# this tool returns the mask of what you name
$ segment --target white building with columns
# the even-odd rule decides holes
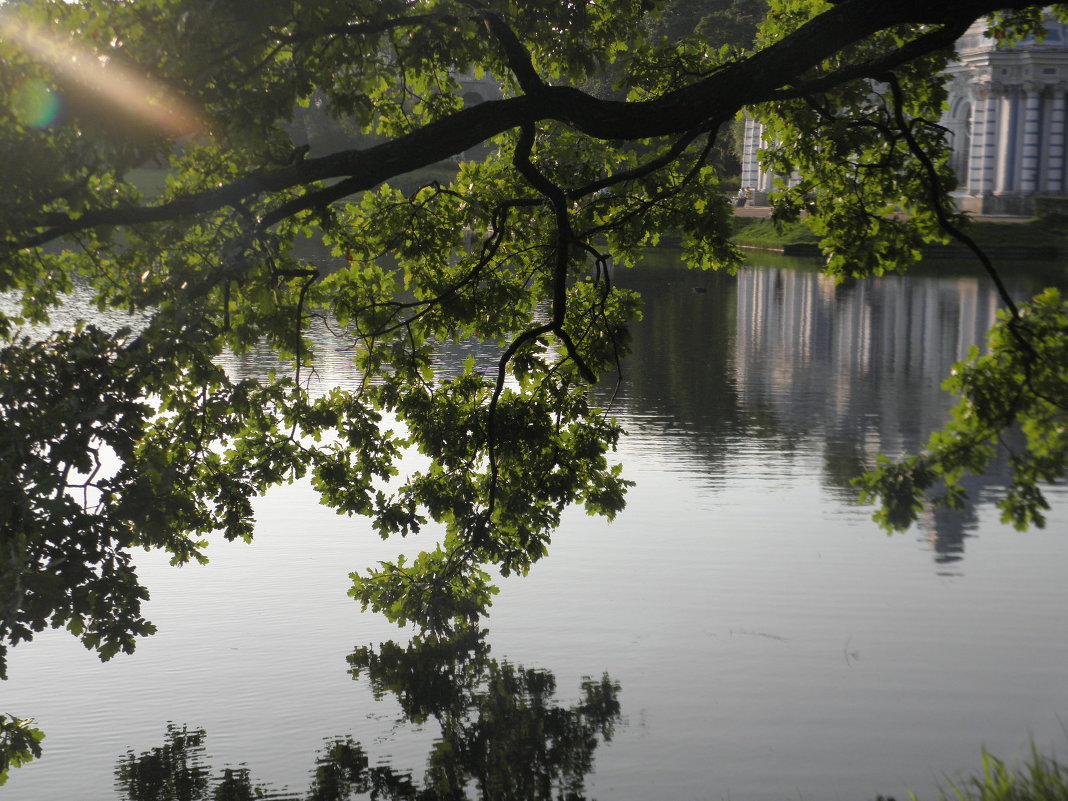
[[[955,193],[959,208],[976,213],[1030,216],[1035,195],[1068,195],[1068,125],[1066,121],[1066,95],[1068,91],[1068,24],[1047,20],[1047,37],[1041,42],[1029,38],[1011,48],[999,48],[994,40],[983,35],[987,24],[980,19],[957,43],[958,58],[947,71],[948,106],[941,121],[951,136],[953,166],[960,182]],[[774,177],[761,170],[756,152],[762,147],[762,125],[747,117],[743,152],[741,186],[751,188],[754,202],[765,201]]]

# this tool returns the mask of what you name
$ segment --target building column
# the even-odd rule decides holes
[[[744,133],[741,184],[742,188],[756,188],[761,168],[757,153],[763,145],[762,139],[764,126],[746,114]]]
[[[1050,89],[1052,96],[1050,104],[1048,148],[1046,148],[1045,171],[1042,191],[1058,195],[1066,190],[1064,180],[1065,175],[1066,115],[1066,91],[1068,91],[1068,84],[1062,82],[1052,85]]]
[[[772,173],[762,168],[759,173],[756,184],[757,198],[763,204],[767,202],[767,196],[774,188],[774,177]]]
[[[983,82],[977,86],[977,108],[983,109],[977,119],[980,129],[978,138],[979,158],[979,168],[975,185],[977,195],[987,195],[994,192],[998,161],[998,140],[1000,103],[1003,86],[994,82]]]
[[[988,157],[992,159],[995,179],[994,194],[1002,194],[1012,192],[1016,187],[1016,170],[1019,148],[1019,138],[1017,134],[1017,115],[1015,111],[1015,98],[1010,88],[997,84],[993,101],[996,107],[995,134],[993,138],[994,148],[987,147]]]
[[[1023,193],[1032,194],[1037,191],[1039,183],[1040,154],[1042,122],[1041,113],[1042,95],[1040,86],[1035,83],[1027,83],[1022,87],[1025,101],[1020,166],[1019,190]]]
[[[967,155],[968,195],[983,195],[983,175],[986,116],[985,94],[981,86],[977,86],[973,95],[970,118],[967,122],[970,132],[969,151]]]
[[[1041,117],[1039,155],[1036,193],[1045,192],[1048,184],[1050,168],[1049,164],[1051,152],[1051,126],[1052,106],[1054,93],[1051,85],[1047,83],[1041,86]]]

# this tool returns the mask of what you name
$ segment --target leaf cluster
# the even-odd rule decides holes
[[[556,699],[556,679],[550,671],[502,662],[492,658],[482,630],[463,627],[446,636],[421,635],[405,646],[390,641],[375,647],[357,647],[348,658],[352,678],[367,681],[376,698],[393,697],[400,705],[403,721],[419,726],[436,725],[441,731],[429,755],[422,782],[380,760],[372,764],[368,750],[350,736],[328,738],[316,756],[308,793],[281,793],[254,783],[247,767],[212,771],[206,757],[207,731],[168,723],[163,744],[139,754],[129,751],[115,766],[116,785],[130,801],[275,798],[339,801],[360,795],[396,801],[450,801],[475,797],[487,799],[583,799],[585,778],[592,771],[595,748],[611,739],[620,720],[619,685],[607,676],[582,678],[578,702],[565,706]]]
[[[32,725],[34,721],[22,719],[8,715],[0,714],[0,787],[6,783],[10,775],[10,769],[18,767],[40,757],[42,752],[40,743],[44,738],[44,733]]]
[[[998,447],[1008,449],[1012,479],[1003,497],[997,502],[1003,521],[1020,529],[1045,523],[1044,511],[1050,508],[1040,485],[1059,481],[1068,470],[1068,307],[1058,291],[1051,287],[1020,308],[1016,318],[1004,312],[989,335],[985,354],[973,347],[967,360],[956,365],[943,387],[960,398],[945,429],[935,432],[922,452],[895,463],[883,458],[878,468],[856,480],[864,499],[881,504],[875,519],[890,530],[907,528],[930,503],[956,507],[965,495],[960,482],[965,473],[980,474],[990,464]],[[1022,444],[1013,435],[1022,435]]]

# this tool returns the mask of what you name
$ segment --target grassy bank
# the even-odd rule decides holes
[[[1035,219],[1025,222],[1011,222],[973,221],[965,230],[983,248],[1018,248],[1022,246],[1040,248],[1056,248],[1062,250],[1068,248],[1068,237],[1063,227],[1045,220]],[[734,221],[734,232],[732,239],[740,246],[773,249],[781,249],[790,245],[819,243],[819,238],[804,221],[778,227],[769,219],[737,217]]]
[[[1011,765],[983,751],[981,772],[958,779],[947,781],[941,790],[938,801],[1068,801],[1068,767],[1051,756],[1042,755],[1033,744],[1028,758],[1018,765]],[[895,801],[891,798],[877,796],[875,801]],[[919,801],[915,795],[910,794],[909,801]]]
[[[801,244],[817,244],[820,238],[803,222],[788,224],[777,226],[769,219],[746,217],[735,217],[732,238],[737,245],[778,250],[788,245]]]

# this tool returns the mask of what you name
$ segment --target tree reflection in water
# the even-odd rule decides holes
[[[336,737],[318,753],[308,793],[277,792],[254,782],[247,768],[228,768],[214,775],[205,757],[206,731],[168,724],[164,745],[136,755],[131,751],[116,764],[116,790],[127,801],[243,801],[262,798],[277,801],[337,801],[365,797],[378,801],[456,801],[473,797],[509,801],[582,801],[598,743],[610,740],[620,719],[619,686],[606,675],[582,680],[580,701],[566,709],[555,702],[556,681],[551,672],[493,660],[482,630],[469,629],[447,635],[426,634],[415,637],[407,647],[389,641],[377,647],[358,647],[348,658],[352,676],[367,679],[376,698],[396,697],[406,719],[417,726],[435,720],[442,730],[429,756],[423,782],[383,764],[372,766],[362,745],[350,737]]]

